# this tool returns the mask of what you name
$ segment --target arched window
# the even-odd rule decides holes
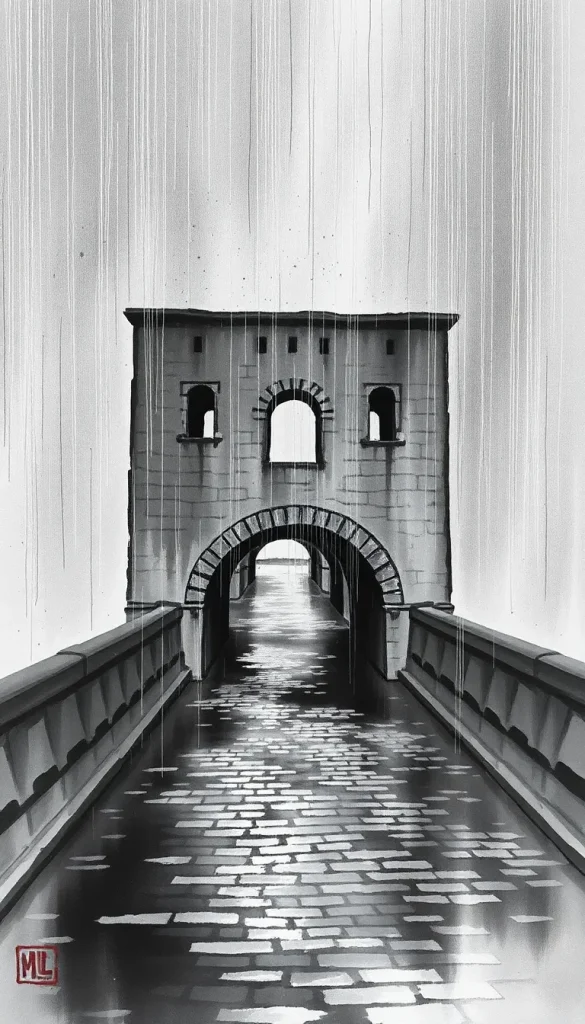
[[[317,421],[315,412],[306,402],[291,398],[281,402],[274,407],[270,415],[270,434],[269,461],[281,463],[317,463]]]
[[[369,405],[369,440],[373,441],[390,442],[396,440],[396,401],[394,393],[391,388],[380,386],[371,391],[368,397]]]
[[[206,385],[196,385],[187,392],[187,436],[197,438],[213,438],[215,433],[215,394],[212,388]]]

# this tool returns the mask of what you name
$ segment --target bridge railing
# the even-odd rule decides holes
[[[12,901],[77,817],[113,775],[128,752],[190,674],[185,666],[181,636],[181,608],[162,606],[89,641],[68,648],[47,659],[0,680],[0,910]]]
[[[484,764],[578,865],[585,869],[585,664],[552,651],[514,638],[434,608],[412,608],[411,612],[406,670],[398,674],[479,757]]]

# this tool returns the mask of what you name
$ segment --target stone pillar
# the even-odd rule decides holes
[[[395,679],[399,670],[405,668],[408,644],[409,624],[408,610],[398,611],[392,611],[392,607],[387,605],[385,609],[386,617],[386,675],[388,679]]]
[[[191,669],[193,679],[198,680],[202,679],[202,640],[203,618],[203,607],[185,608],[182,620],[182,642],[187,666]]]

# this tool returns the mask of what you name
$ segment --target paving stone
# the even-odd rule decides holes
[[[272,952],[272,943],[267,941],[253,941],[246,940],[242,941],[235,941],[195,942],[190,945],[190,952],[211,953],[216,953],[226,955],[235,955],[249,953],[267,953]]]
[[[283,950],[311,950],[333,948],[335,945],[334,939],[330,937],[321,937],[319,938],[305,938],[294,940],[281,939],[281,942]]]
[[[145,913],[141,914],[129,914],[117,916],[103,916],[97,919],[97,923],[104,925],[166,925],[172,917],[172,913]]]
[[[318,988],[344,986],[353,984],[353,980],[350,975],[342,972],[293,972],[291,976],[290,983],[293,987],[316,987]]]
[[[238,923],[238,914],[234,913],[193,912],[181,912],[175,914],[173,919],[175,923],[196,924],[215,924],[219,923],[226,924]]]
[[[385,984],[422,982],[440,982],[443,980],[436,970],[432,969],[404,968],[384,968],[380,969],[367,969],[358,971],[364,982]]]
[[[260,970],[255,971],[247,971],[229,972],[222,974],[220,980],[225,981],[233,981],[259,983],[280,981],[282,978],[282,971]]]
[[[254,1002],[259,1005],[274,1005],[302,1006],[307,1003],[308,995],[306,990],[295,989],[288,986],[275,987],[267,986],[262,986],[254,991]]]
[[[337,940],[337,946],[340,948],[351,948],[353,949],[382,947],[384,943],[381,938],[365,938],[353,937],[351,938],[341,938]]]
[[[311,955],[296,954],[285,952],[269,955],[256,956],[255,961],[258,967],[263,967],[270,968],[275,967],[282,968],[290,968],[309,967],[311,964]]]
[[[380,1003],[391,1005],[404,1005],[415,1002],[415,996],[408,987],[397,985],[370,988],[359,988],[330,990],[324,991],[324,999],[327,1004],[335,1006],[344,1005],[366,1005]]]
[[[252,961],[250,957],[227,955],[228,956],[206,955],[202,955],[196,958],[195,964],[198,969],[221,968],[221,969],[232,968],[243,969],[249,967]],[[207,972],[205,976],[202,980],[206,980]]]
[[[243,1003],[247,996],[248,991],[246,987],[206,986],[194,986],[191,990],[189,996],[190,999],[197,1002],[234,1003]]]
[[[366,954],[344,953],[336,953],[334,954],[319,954],[317,958],[320,967],[336,967],[354,969],[391,966],[391,958],[386,954]]]

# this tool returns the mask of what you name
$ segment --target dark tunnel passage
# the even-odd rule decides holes
[[[348,654],[349,682],[353,689],[368,689],[374,677],[387,678],[387,634],[390,604],[402,601],[402,590],[397,570],[389,556],[372,537],[355,524],[340,531],[317,522],[279,521],[275,515],[271,515],[270,522],[252,532],[248,524],[246,532],[231,526],[231,538],[238,538],[226,551],[227,543],[224,539],[229,530],[202,555],[192,573],[187,590],[186,602],[196,596],[200,619],[201,675],[204,679],[212,667],[221,675],[221,665],[216,664],[228,650],[230,638],[230,598],[235,601],[256,583],[258,554],[265,545],[279,540],[294,541],[304,546],[309,553],[309,574],[312,581],[329,599],[334,609],[347,623],[349,633]]]
[[[288,574],[305,573],[330,600],[333,606],[349,623],[350,619],[350,596],[348,582],[338,558],[331,556],[327,558],[315,544],[290,539],[266,542],[241,558],[233,572],[230,585],[230,601],[235,601],[241,598],[257,579],[258,570],[277,572],[286,568]]]

